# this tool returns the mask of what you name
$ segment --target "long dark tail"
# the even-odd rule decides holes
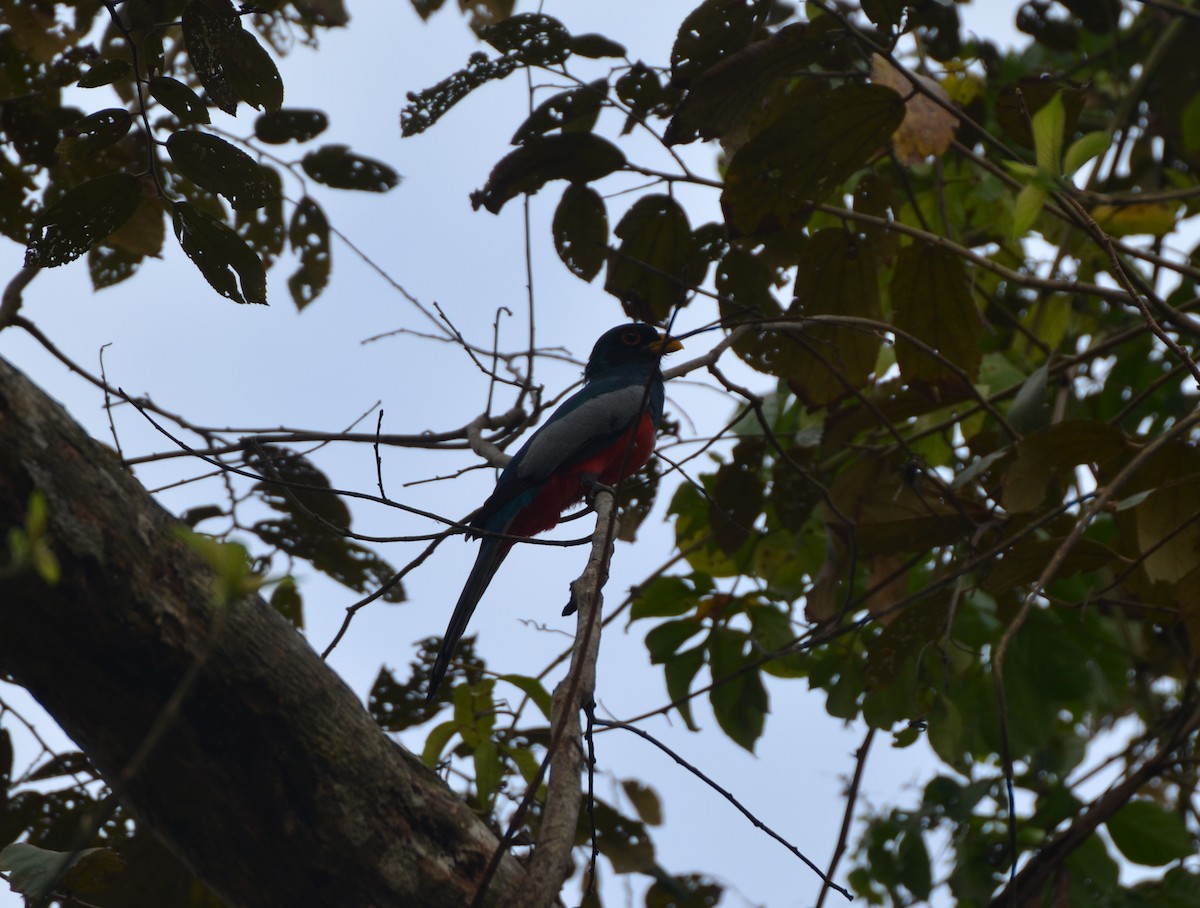
[[[427,702],[433,698],[443,679],[458,642],[462,636],[478,603],[513,544],[510,540],[492,536],[483,538],[478,555],[458,600],[443,639],[442,645],[431,672]]]

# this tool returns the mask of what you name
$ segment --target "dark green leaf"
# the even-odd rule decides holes
[[[568,42],[568,47],[573,54],[587,58],[598,59],[606,57],[624,57],[626,53],[625,47],[619,43],[603,35],[594,33],[571,36]]]
[[[251,32],[239,27],[232,37],[230,56],[223,60],[229,82],[240,99],[257,109],[276,110],[282,106],[284,95],[284,86],[276,65],[268,52]]]
[[[686,299],[687,288],[695,283],[700,266],[693,263],[693,238],[686,211],[671,195],[655,194],[640,197],[622,218],[614,232],[622,240],[617,250],[609,255],[605,290],[618,298],[629,316],[640,321],[661,322],[666,320],[674,307]]]
[[[1179,814],[1149,800],[1138,799],[1127,802],[1106,824],[1114,843],[1124,856],[1135,864],[1160,866],[1195,854],[1195,841],[1184,820]]]
[[[386,732],[400,732],[426,721],[430,715],[426,708],[422,687],[424,682],[423,674],[415,673],[406,683],[400,684],[393,673],[385,667],[380,669],[368,695],[367,709],[374,721]],[[442,743],[442,747],[456,728],[456,723],[450,723],[450,729]],[[435,762],[442,750],[439,746],[436,754],[430,753]]]
[[[727,170],[722,202],[730,227],[743,234],[767,232],[806,221],[810,205],[823,200],[888,143],[888,139],[904,117],[904,104],[897,92],[875,85],[847,84],[831,90],[811,80],[796,88],[778,106],[778,116],[735,153]]]
[[[435,85],[418,93],[408,92],[407,102],[401,113],[402,136],[408,137],[423,132],[439,120],[446,112],[471,91],[491,80],[502,79],[517,68],[515,60],[505,57],[491,62],[484,53],[477,52],[471,55],[466,66]]]
[[[90,776],[95,775],[90,763],[84,752],[72,751],[55,755],[32,772],[28,777],[28,781],[40,781],[67,775],[86,774]]]
[[[61,852],[40,848],[26,842],[10,844],[0,852],[0,870],[8,872],[7,881],[14,890],[36,900],[43,898],[60,879],[71,869],[104,853],[115,857],[115,852],[102,848],[88,848],[75,851]]]
[[[531,139],[556,130],[564,132],[586,132],[592,129],[598,117],[602,104],[607,96],[608,80],[603,79],[553,95],[537,106],[513,136],[512,144],[521,145]]]
[[[149,87],[151,96],[182,121],[186,123],[199,124],[209,124],[211,120],[208,110],[201,99],[185,84],[170,77],[156,76],[150,80]]]
[[[666,116],[670,113],[678,99],[678,91],[664,85],[658,72],[638,61],[615,81],[614,90],[618,99],[629,108],[630,114],[622,131],[622,135],[629,133],[636,124],[651,115]]]
[[[885,626],[882,631],[867,647],[865,670],[865,688],[870,691],[886,687],[897,681],[904,663],[920,656],[927,646],[946,634],[950,603],[941,597],[910,604]]]
[[[766,40],[755,42],[723,59],[696,78],[668,126],[664,138],[668,144],[688,143],[698,139],[722,138],[751,129],[753,124],[768,117],[771,105],[778,102],[777,94],[793,77],[815,61],[823,46],[811,37],[806,22],[788,26]]]
[[[702,644],[691,649],[677,653],[664,663],[665,680],[669,697],[690,731],[699,731],[698,727],[695,723],[691,709],[690,689],[693,680],[705,662],[706,645]]]
[[[761,474],[764,445],[759,439],[747,439],[737,444],[729,461],[719,467],[712,483],[710,494],[709,516],[714,541],[727,554],[733,557],[754,532],[754,525],[760,513],[765,493],[765,486]]]
[[[1029,434],[1018,444],[1016,460],[1005,473],[1002,500],[1006,509],[1016,512],[1032,510],[1042,503],[1052,478],[1063,476],[1079,464],[1106,464],[1115,462],[1131,451],[1129,443],[1120,429],[1103,422],[1066,420],[1042,431]]]
[[[83,118],[64,130],[62,139],[55,150],[60,156],[71,159],[81,159],[92,155],[100,150],[116,143],[127,133],[132,123],[132,118],[128,111],[123,108],[113,108],[99,111]]]
[[[801,248],[794,291],[795,297],[787,313],[794,316],[846,316],[878,321],[881,313],[878,289],[879,264],[871,245],[839,228],[828,228],[817,232]],[[840,400],[863,388],[874,369],[882,340],[878,333],[857,327],[828,324],[806,324],[786,352],[786,376],[793,392],[811,408],[819,408]]]
[[[550,180],[563,179],[578,183],[586,183],[600,178],[624,166],[626,157],[615,145],[591,133],[566,133],[533,140],[505,156],[495,165],[484,188],[472,194],[471,199],[474,208],[484,207],[492,213],[498,213],[506,202],[522,193],[534,194]]]
[[[700,74],[731,54],[743,48],[761,36],[772,6],[770,0],[706,0],[689,14],[680,25],[671,54],[672,82],[685,88]]]
[[[239,95],[226,70],[226,66],[232,54],[236,52],[236,34],[243,29],[236,11],[229,0],[190,0],[182,14],[182,30],[189,58],[196,73],[206,90],[211,101],[220,109],[231,115],[235,115]]]
[[[685,641],[705,629],[694,617],[664,622],[648,632],[645,639],[645,643],[653,663],[659,664],[668,660]]]
[[[265,503],[281,513],[282,519],[257,522],[252,529],[259,537],[291,555],[310,561],[315,568],[357,592],[366,592],[389,583],[393,576],[393,569],[372,551],[348,539],[345,534],[350,524],[350,511],[334,492],[326,475],[306,457],[278,446],[260,446],[246,457],[248,464],[267,480],[253,487]],[[395,603],[405,600],[403,587],[396,583],[383,594],[384,601]]]
[[[953,365],[966,372],[967,380],[972,382],[978,371],[981,357],[980,339],[982,334],[980,314],[972,296],[970,281],[960,256],[920,242],[901,248],[895,267],[891,287],[892,308],[895,324],[940,354],[942,358],[935,358],[902,337],[896,339],[896,358],[902,375],[907,382],[934,385],[962,385]]]
[[[311,140],[323,132],[328,126],[328,117],[323,111],[314,109],[283,108],[278,110],[270,110],[259,115],[255,121],[254,128],[256,137],[261,141],[271,144],[282,144],[290,141],[303,142]]]
[[[561,260],[573,274],[588,282],[596,277],[604,263],[607,250],[609,228],[604,200],[595,190],[587,186],[573,183],[567,187],[554,215],[552,229],[555,247]]]
[[[932,877],[929,856],[919,828],[911,826],[904,831],[897,846],[897,861],[900,871],[899,880],[918,902],[926,901],[930,895],[932,887]]]
[[[532,700],[547,720],[551,720],[552,706],[552,696],[539,679],[529,676],[513,674],[505,674],[498,676],[497,680],[504,681],[516,687]]]
[[[725,628],[715,628],[709,638],[709,656],[714,685],[709,695],[714,714],[721,728],[733,741],[751,752],[762,733],[768,708],[768,698],[758,667],[748,667],[754,655],[748,656],[744,653],[745,639],[744,634]]]
[[[299,252],[301,267],[288,278],[288,286],[297,308],[301,310],[316,298],[328,283],[331,266],[331,256],[329,224],[320,206],[307,196],[298,203],[287,234],[293,250]]]
[[[258,208],[240,208],[235,211],[235,229],[240,237],[246,240],[268,267],[283,251],[287,233],[283,218],[283,192],[282,179],[278,171],[272,167],[264,165],[260,171],[269,184],[266,204]]]
[[[685,614],[696,607],[698,600],[697,593],[682,577],[671,575],[661,575],[638,589],[631,605],[630,621],[651,617],[674,617]]]
[[[645,894],[645,908],[715,908],[721,900],[724,891],[722,886],[705,877],[695,874],[656,879]]]
[[[227,197],[235,209],[263,207],[270,200],[273,187],[263,168],[247,154],[219,137],[196,131],[181,131],[172,134],[165,144],[172,160],[181,173],[204,188]]]
[[[94,88],[109,84],[127,75],[131,70],[131,64],[125,59],[103,59],[94,63],[89,69],[79,80],[77,84],[79,88]]]
[[[392,168],[381,162],[355,154],[346,145],[326,145],[305,155],[301,163],[306,173],[316,181],[334,188],[386,193],[399,183],[400,177]]]
[[[863,11],[874,24],[886,30],[895,31],[899,25],[903,17],[906,4],[903,0],[863,0],[862,5]]]
[[[646,825],[657,826],[662,824],[662,810],[661,801],[655,790],[637,780],[623,780],[621,786],[626,796],[634,806],[639,817]]]
[[[92,244],[106,237],[132,216],[141,201],[141,181],[128,173],[113,173],[87,182],[70,190],[60,199],[36,217],[25,255],[25,266],[55,267],[71,261],[83,254]]]
[[[1065,131],[1068,136],[1074,131],[1076,122],[1086,103],[1088,93],[1086,88],[1062,79],[1047,78],[1044,74],[1024,76],[1015,83],[1011,83],[1002,87],[996,102],[995,116],[1003,130],[1013,140],[1027,148],[1033,148],[1032,117],[1056,96],[1061,96],[1065,117]]]
[[[143,255],[131,253],[127,250],[101,243],[92,247],[88,252],[88,268],[94,291],[115,285],[132,276],[143,259]]]
[[[775,274],[773,269],[761,258],[738,246],[729,249],[717,265],[716,282],[721,314],[725,324],[730,327],[740,324],[781,318],[783,311],[771,291]],[[753,369],[773,375],[781,371],[778,365],[783,346],[793,343],[779,333],[751,330],[743,335],[733,346],[734,352]]]
[[[540,13],[524,13],[512,16],[496,24],[480,29],[480,36],[507,57],[525,66],[551,66],[562,62],[570,53],[570,37],[566,29],[557,19]]]
[[[596,830],[596,847],[609,860],[617,873],[648,873],[655,870],[654,847],[643,823],[624,817],[608,804],[597,799],[594,805],[594,815]],[[576,844],[586,844],[590,836],[590,826],[586,810],[580,812],[579,823],[576,835]]]
[[[273,60],[254,35],[243,28],[240,16],[229,0],[191,0],[182,13],[182,27],[189,56],[196,72],[214,104],[227,113],[235,116],[238,100],[244,101],[257,108],[277,109],[283,102],[283,84]]]
[[[1138,543],[1145,558],[1144,565],[1145,571],[1152,580],[1176,583],[1200,567],[1200,523],[1196,520],[1200,512],[1200,477],[1192,474],[1185,476],[1173,476],[1134,508]]]
[[[270,605],[299,630],[304,630],[303,602],[296,582],[290,577],[286,577],[277,584],[270,597]]]
[[[187,202],[178,202],[172,207],[175,234],[183,250],[199,269],[210,285],[222,295],[237,302],[266,303],[266,282],[263,264],[244,241],[227,225]],[[240,280],[241,292],[237,291]]]
[[[752,635],[757,644],[765,654],[781,651],[795,643],[799,637],[788,614],[782,609],[769,605],[750,604],[745,610],[751,621]],[[802,653],[794,652],[777,656],[764,664],[763,671],[773,676],[787,678],[803,677],[807,672],[806,656]]]

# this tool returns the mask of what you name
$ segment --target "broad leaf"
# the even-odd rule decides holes
[[[629,316],[647,322],[661,322],[667,318],[674,307],[685,300],[687,289],[697,278],[688,271],[700,270],[693,265],[693,239],[686,212],[671,196],[656,194],[641,197],[620,220],[613,233],[622,241],[617,250],[609,255],[605,290],[618,298]]]
[[[149,89],[151,96],[182,121],[186,123],[199,124],[209,124],[211,120],[208,110],[201,99],[185,84],[175,79],[163,76],[156,76],[150,80]]]
[[[607,252],[609,228],[604,200],[595,190],[585,185],[572,184],[567,187],[556,209],[552,224],[552,232],[556,250],[561,260],[573,274],[588,282],[596,277],[604,263]]]
[[[965,372],[967,381],[973,381],[981,360],[980,341],[982,326],[979,311],[972,297],[970,282],[962,261],[957,255],[923,243],[915,243],[901,249],[895,266],[891,287],[891,299],[895,324],[941,356],[935,356],[903,337],[896,339],[896,359],[905,381],[933,385],[963,384],[954,366]]]
[[[264,265],[244,241],[227,225],[187,202],[177,202],[173,208],[173,220],[176,237],[184,251],[198,268],[209,283],[220,294],[239,303],[266,303],[266,283]]]
[[[893,90],[878,86],[849,84],[830,90],[813,80],[801,84],[779,104],[776,118],[736,152],[727,170],[722,202],[730,227],[743,235],[762,233],[805,222],[812,204],[822,201],[884,147],[905,114],[903,101]]]
[[[290,141],[303,142],[308,141],[322,133],[328,126],[328,117],[322,110],[291,108],[282,109],[264,112],[257,117],[254,124],[255,136],[261,141],[271,144],[282,144]]]
[[[297,308],[301,310],[316,298],[328,283],[331,267],[330,230],[328,222],[320,206],[309,197],[304,197],[297,206],[288,229],[288,236],[292,249],[300,254],[300,268],[288,278],[288,286]]]
[[[1195,854],[1195,841],[1184,820],[1180,815],[1153,801],[1141,799],[1130,801],[1108,820],[1106,825],[1114,843],[1124,856],[1135,864],[1160,866]]]
[[[794,289],[794,298],[787,315],[800,318],[827,315],[879,320],[878,263],[870,243],[859,239],[839,228],[829,228],[816,232],[801,249]],[[865,325],[857,326],[812,323],[805,325],[786,354],[786,375],[793,392],[811,408],[824,406],[850,395],[865,385],[874,368],[883,337]]]
[[[585,183],[599,179],[625,166],[625,156],[618,148],[606,140],[590,133],[566,133],[533,140],[505,156],[494,167],[484,187],[471,195],[472,206],[477,209],[482,206],[492,213],[498,213],[506,202],[522,193],[534,194],[550,180],[565,179],[575,183]]]
[[[602,105],[606,98],[608,85],[607,80],[601,79],[585,85],[555,94],[538,105],[513,136],[512,144],[517,145],[523,144],[531,139],[556,130],[564,132],[586,132],[592,129],[598,117]]]
[[[137,209],[141,198],[141,181],[130,173],[113,173],[87,182],[70,190],[60,199],[36,217],[24,260],[25,267],[53,267],[70,262],[84,253],[96,242],[106,237],[130,218]]]
[[[400,176],[389,166],[376,160],[355,154],[346,145],[326,145],[305,155],[301,163],[306,173],[316,181],[334,188],[382,193],[391,190],[400,182]]]
[[[168,138],[166,146],[172,160],[181,173],[204,188],[228,198],[235,209],[263,207],[270,200],[273,187],[263,168],[247,154],[221,138],[207,133],[187,130],[174,133]]]

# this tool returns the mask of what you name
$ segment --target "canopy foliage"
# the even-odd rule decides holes
[[[1200,899],[1195,862],[1200,604],[1200,452],[1196,403],[1200,251],[1191,219],[1200,207],[1200,15],[1186,4],[1089,0],[1025,3],[1015,14],[1026,43],[1007,50],[962,28],[959,6],[931,0],[793,5],[762,0],[704,0],[680,25],[676,42],[654,61],[627,59],[619,35],[572,34],[569,19],[472,3],[484,48],[437,84],[411,93],[399,119],[405,136],[436,128],[463,98],[526,68],[554,75],[561,89],[541,96],[471,201],[493,214],[525,194],[558,197],[549,240],[572,275],[602,285],[630,318],[672,325],[730,401],[731,418],[720,444],[695,444],[678,430],[647,484],[628,490],[634,525],[658,491],[668,498],[680,560],[635,589],[622,616],[644,632],[647,659],[662,668],[673,714],[694,729],[693,698],[707,697],[723,734],[749,750],[772,731],[771,697],[823,696],[829,713],[908,747],[925,739],[939,762],[921,791],[864,809],[841,879],[869,904],[908,905],[948,895],[956,905],[1184,906]],[[265,3],[242,15],[226,1],[79,6],[74,30],[47,28],[55,12],[19,2],[0,33],[1,231],[27,248],[27,267],[55,267],[85,255],[97,289],[125,281],[166,242],[166,225],[215,291],[240,303],[265,301],[264,270],[290,253],[299,264],[288,283],[297,306],[310,305],[330,278],[329,226],[315,197],[284,202],[275,143],[314,141],[334,116],[286,106],[272,54],[345,19],[337,3]],[[435,702],[424,759],[470,771],[465,793],[484,817],[505,820],[505,793],[533,779],[546,738],[548,695],[533,677],[493,676],[468,652]],[[370,547],[329,530],[349,527],[350,510],[329,496],[281,494],[277,479],[331,486],[316,464],[285,448],[255,447],[238,460],[263,478],[256,489],[282,517],[255,527],[260,541],[367,593],[393,574]],[[716,905],[723,887],[699,874],[671,876],[653,856],[658,796],[628,779],[628,810],[597,804],[596,841],[612,872],[652,875],[647,906]],[[67,754],[13,780],[0,837],[61,849],[67,823],[89,805],[80,793],[16,790],[32,780],[86,770],[85,757]],[[332,143],[308,150],[290,176],[335,188],[387,192],[398,180],[389,166]],[[384,730],[401,731],[430,721],[420,687],[435,648],[424,647],[409,680],[382,670],[369,706]],[[237,141],[210,128],[209,108],[261,107],[253,140]],[[638,161],[629,134],[649,135],[667,152],[667,170]],[[708,142],[719,167],[705,176],[675,151]],[[72,86],[108,87],[116,96],[83,111]],[[761,379],[749,390],[726,374],[734,357]],[[1090,784],[1104,753],[1114,751],[1104,790]],[[1142,882],[1120,883],[1121,862],[1140,865]],[[277,591],[280,608],[300,611],[294,587]],[[99,839],[120,849],[124,828],[112,823]],[[700,224],[697,211],[715,200],[721,218]],[[498,427],[494,440],[508,440],[521,421]],[[497,718],[525,694],[515,719]],[[423,17],[442,4],[413,2]]]

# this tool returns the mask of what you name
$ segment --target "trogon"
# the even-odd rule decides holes
[[[443,679],[456,646],[481,597],[517,538],[532,536],[554,527],[564,512],[582,500],[597,484],[612,486],[645,465],[652,452],[664,405],[664,384],[659,362],[664,354],[683,347],[648,324],[633,323],[611,328],[598,339],[585,367],[583,388],[561,404],[504,468],[491,495],[469,520],[467,538],[481,537],[480,550],[454,610],[431,674],[428,697],[432,697]]]

